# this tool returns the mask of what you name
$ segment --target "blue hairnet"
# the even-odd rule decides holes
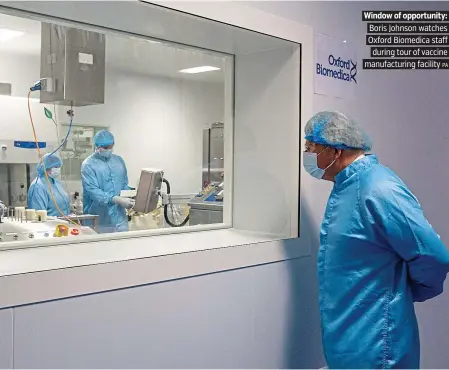
[[[43,160],[45,165],[46,170],[48,170],[55,167],[60,167],[62,166],[62,162],[61,158],[57,155],[48,153],[43,156]],[[44,168],[41,161],[39,159],[39,162],[37,166],[37,171],[38,175],[43,175],[44,173]]]
[[[325,111],[315,114],[307,123],[305,129],[305,139],[314,143],[328,146],[340,149],[360,149],[366,151],[370,151],[372,148],[372,144],[371,140],[363,128],[358,125],[355,121],[340,112],[330,111]]]
[[[115,141],[113,134],[106,130],[100,130],[94,137],[94,143],[96,147],[103,147],[113,145]]]

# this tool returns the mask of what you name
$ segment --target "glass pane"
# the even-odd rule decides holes
[[[223,208],[231,206],[226,203],[223,184],[226,168],[232,169],[232,153],[225,153],[225,133],[232,128],[231,113],[233,100],[226,97],[226,92],[233,87],[233,56],[123,34],[86,30],[76,26],[66,26],[0,14],[0,28],[10,30],[11,39],[0,43],[0,83],[11,85],[10,92],[0,96],[2,136],[0,144],[8,147],[0,162],[0,197],[9,208],[2,231],[11,234],[9,239],[50,238],[54,235],[73,237],[98,233],[110,233],[223,224]],[[34,135],[28,111],[28,103],[35,131]],[[43,166],[39,155],[44,155]]]

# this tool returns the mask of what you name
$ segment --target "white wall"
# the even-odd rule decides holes
[[[290,170],[299,166],[299,134],[300,111],[297,103],[300,87],[299,76],[300,56],[299,47],[291,46],[237,56],[235,63],[235,85],[234,168],[234,212],[233,227],[240,230],[249,230],[285,238],[297,235],[297,200],[293,196],[298,193],[298,172]]]
[[[34,138],[31,127],[26,98],[30,87],[39,79],[40,73],[40,58],[25,55],[21,57],[9,54],[2,53],[0,57],[0,82],[8,83],[12,84],[12,92],[11,96],[4,96],[0,95],[0,140],[33,140]],[[44,114],[44,106],[38,102],[39,92],[32,93],[31,107],[37,135],[39,141],[55,141],[57,137],[55,126],[52,121],[46,118]]]
[[[131,73],[107,68],[106,79],[105,105],[75,108],[75,120],[76,124],[108,126],[116,138],[115,152],[124,158],[128,168],[129,183],[136,185],[142,168],[147,167],[163,169],[172,186],[173,194],[194,193],[201,190],[202,178],[202,149],[203,129],[215,121],[224,122],[224,85],[220,84],[189,81],[181,79],[172,79]]]
[[[0,61],[0,82],[12,84],[12,96],[21,97],[27,97],[29,89],[40,77],[40,56],[21,55],[13,54],[2,51]]]
[[[446,159],[449,155],[448,141],[449,137],[449,74],[446,70],[426,71],[364,71],[359,67],[356,100],[346,100],[314,95],[314,111],[337,109],[350,115],[367,128],[374,141],[374,151],[382,162],[398,173],[419,199],[430,222],[449,247],[449,230],[447,223],[449,204],[449,193],[447,189],[449,174],[446,168]],[[366,24],[361,21],[362,10],[449,10],[447,2],[352,2],[348,1],[328,2],[257,1],[245,2],[246,6],[254,7],[314,27],[315,31],[328,34],[354,43],[357,49],[358,59],[369,58],[369,47],[365,46]],[[416,305],[421,333],[422,358],[421,365],[428,368],[449,368],[449,338],[447,327],[449,320],[449,280],[444,295],[426,303]],[[316,233],[324,212],[330,185],[305,176],[302,189]]]
[[[207,125],[224,119],[224,84],[199,82],[137,74],[107,68],[105,100],[104,105],[75,108],[74,124],[100,126],[109,126],[116,139],[115,152],[123,157],[127,165],[130,183],[136,185],[140,174],[140,169],[144,167],[161,168],[171,183],[173,194],[194,193],[201,190],[202,178],[202,131]],[[33,136],[29,119],[26,96],[30,86],[39,79],[40,57],[3,55],[0,59],[0,82],[12,83],[12,97],[0,96],[0,140],[32,140]],[[33,99],[31,107],[39,141],[54,141],[57,137],[54,124],[44,116],[44,105]],[[68,107],[61,107],[57,110],[60,122],[67,123],[66,111]],[[79,190],[79,184],[68,183],[69,191]],[[35,93],[31,96],[39,98],[39,93]],[[52,111],[54,106],[47,105]]]

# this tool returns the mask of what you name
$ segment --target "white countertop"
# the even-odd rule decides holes
[[[83,266],[100,264],[137,259],[208,250],[277,240],[271,235],[267,235],[230,229],[214,230],[131,238],[125,239],[68,244],[57,246],[50,246],[0,251],[0,277],[5,276]]]

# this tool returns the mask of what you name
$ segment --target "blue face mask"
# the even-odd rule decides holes
[[[319,168],[318,165],[317,160],[319,155],[325,151],[327,149],[325,149],[319,153],[303,152],[303,165],[306,171],[312,176],[318,179],[322,179],[324,175],[326,170],[332,166],[335,162],[336,160],[332,161],[331,164],[324,169]]]
[[[112,155],[112,149],[104,150],[104,149],[102,150],[98,150],[98,154],[102,157],[106,159],[110,159]]]

